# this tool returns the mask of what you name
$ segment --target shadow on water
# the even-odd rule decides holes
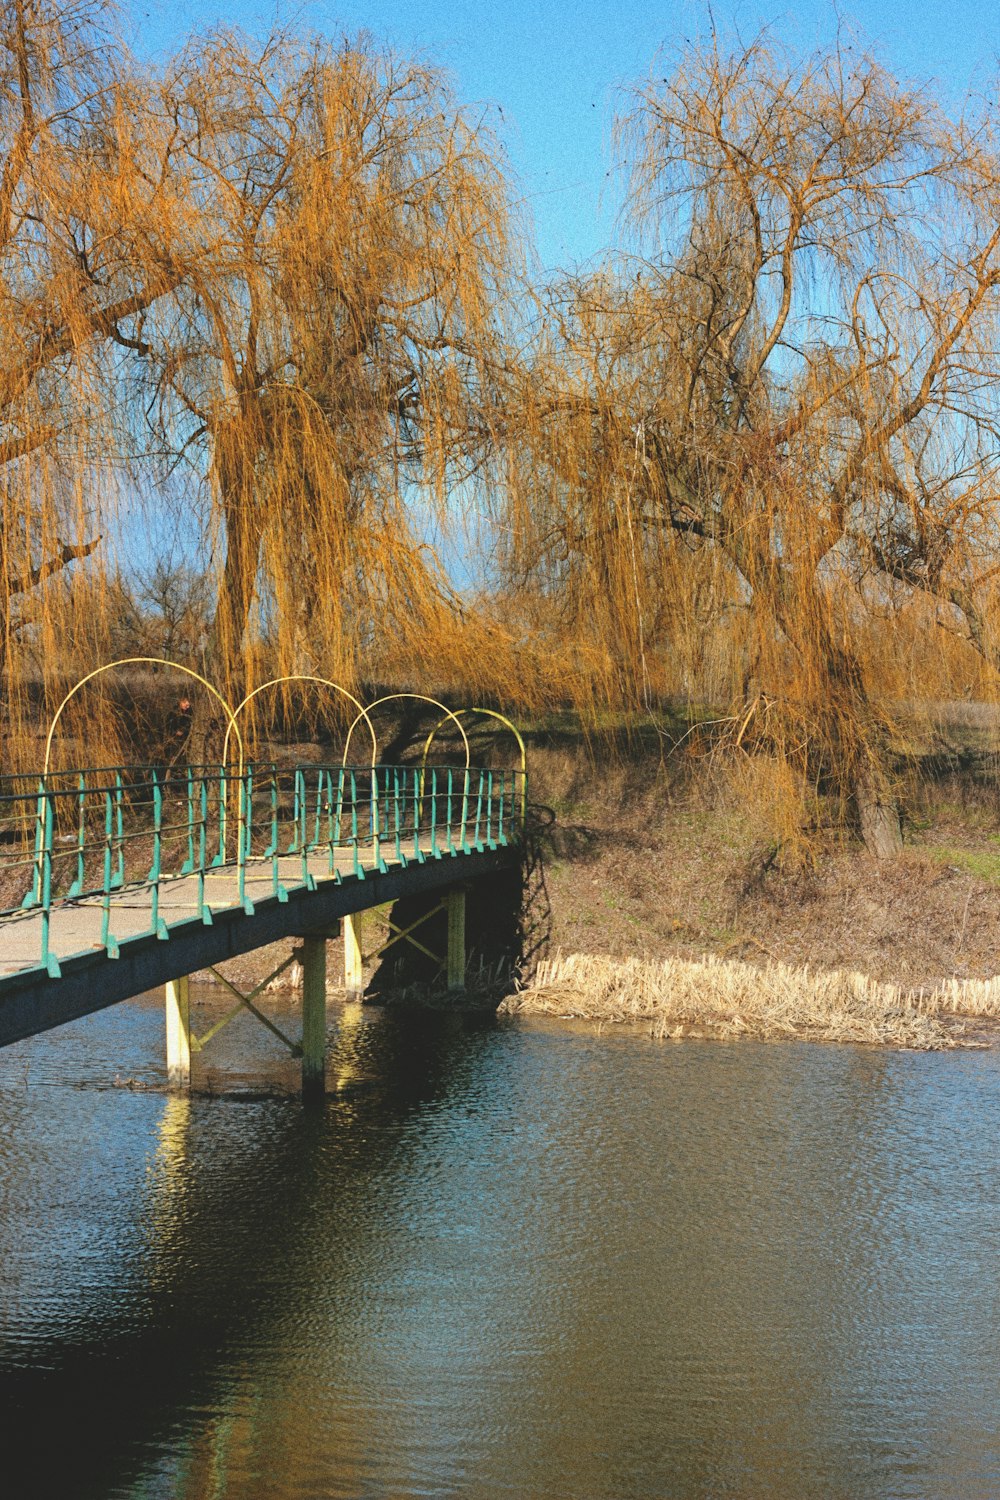
[[[346,1006],[332,1044],[328,1077],[336,1089],[322,1110],[304,1110],[297,1098],[224,1098],[119,1094],[113,1102],[159,1113],[141,1194],[142,1246],[122,1275],[90,1279],[84,1253],[73,1303],[20,1338],[0,1341],[0,1407],[4,1414],[3,1466],[21,1477],[18,1496],[97,1496],[141,1492],[161,1453],[187,1430],[179,1414],[216,1408],[243,1349],[258,1345],[301,1314],[320,1246],[324,1272],[351,1282],[365,1262],[365,1242],[378,1220],[358,1209],[358,1200],[407,1170],[406,1151],[419,1137],[399,1129],[422,1109],[460,1087],[475,1059],[475,1035],[494,1023],[468,1015],[402,1012],[386,1018]],[[192,1487],[163,1492],[202,1493],[192,1475]],[[37,1107],[50,1103],[36,1090]]]

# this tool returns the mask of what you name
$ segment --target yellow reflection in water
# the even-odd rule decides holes
[[[329,1059],[327,1071],[328,1087],[335,1093],[347,1092],[370,1075],[370,1059],[366,1060],[364,1044],[365,1022],[362,1003],[346,1002],[338,1011],[338,1023],[335,1041]]]
[[[147,1166],[152,1198],[149,1217],[149,1237],[151,1249],[155,1252],[148,1260],[150,1281],[153,1286],[162,1278],[159,1268],[163,1268],[164,1277],[169,1274],[170,1258],[169,1251],[185,1216],[189,1179],[189,1138],[191,1119],[191,1101],[187,1092],[167,1095],[164,1100],[164,1109],[157,1127],[157,1143]]]

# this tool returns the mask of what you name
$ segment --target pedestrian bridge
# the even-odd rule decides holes
[[[387,946],[407,942],[429,952],[416,929],[443,907],[447,914],[447,949],[439,964],[450,988],[462,988],[465,974],[464,910],[466,885],[520,861],[527,801],[526,770],[472,766],[464,730],[465,765],[427,764],[432,729],[421,761],[402,765],[378,764],[374,732],[371,763],[350,762],[351,732],[340,763],[291,765],[241,758],[212,765],[77,768],[0,778],[0,1045],[8,1045],[162,985],[166,987],[166,1039],[169,1077],[181,1086],[189,1080],[191,1052],[207,1044],[190,1031],[187,976],[281,939],[295,938],[304,973],[302,1041],[291,1041],[254,1003],[266,984],[293,960],[288,958],[247,996],[234,990],[235,1013],[246,1008],[302,1058],[304,1088],[323,1087],[327,941],[343,932],[346,986],[360,991],[363,959],[355,917],[360,911],[423,893],[441,894],[406,931],[391,927]],[[461,711],[443,710],[461,728]]]

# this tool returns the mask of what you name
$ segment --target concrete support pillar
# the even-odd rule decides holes
[[[186,1088],[190,1087],[191,1047],[189,1001],[189,981],[187,975],[166,983],[165,989],[165,1022],[168,1083],[173,1087]]]
[[[347,915],[343,920],[345,975],[345,987],[351,998],[360,1000],[364,989],[363,956],[360,938],[361,913]]]
[[[302,1011],[302,1087],[304,1096],[321,1097],[325,1091],[326,1014],[326,937],[308,937],[303,939],[301,953],[303,972]]]
[[[464,888],[457,888],[448,892],[446,899],[447,917],[447,986],[449,990],[460,990],[465,988],[466,953],[465,942],[466,894]]]

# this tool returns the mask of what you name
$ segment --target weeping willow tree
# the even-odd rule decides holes
[[[0,5],[0,532],[0,674],[4,678],[7,735],[16,738],[30,673],[46,675],[69,635],[65,619],[72,592],[63,586],[73,565],[95,553],[114,521],[112,386],[116,361],[126,355],[130,323],[180,283],[189,268],[183,236],[178,236],[178,202],[170,148],[151,107],[150,90],[115,37],[111,13],[94,0],[57,4],[47,0],[11,0]],[[77,639],[95,624],[91,613],[76,624]]]
[[[905,88],[860,49],[836,47],[800,63],[763,38],[746,50],[692,49],[635,96],[618,132],[630,164],[631,251],[607,274],[578,283],[551,304],[525,381],[527,418],[511,467],[510,568],[542,579],[597,641],[611,641],[625,696],[665,663],[679,640],[710,635],[716,682],[726,689],[733,735],[745,750],[756,742],[811,781],[824,780],[855,813],[867,846],[881,856],[899,847],[900,831],[884,679],[887,635],[911,640],[914,620],[925,659],[981,657],[996,666],[1000,433],[1000,151],[993,113],[951,119],[928,91]]]
[[[363,660],[385,667],[399,649],[411,674],[448,657],[457,662],[464,616],[428,538],[489,450],[504,343],[502,310],[523,237],[512,236],[503,158],[484,120],[459,108],[439,74],[399,60],[365,39],[339,46],[278,35],[257,46],[230,33],[196,40],[158,74],[133,62],[97,0],[67,5],[25,0],[0,9],[0,125],[6,141],[0,183],[0,462],[4,479],[0,563],[0,645],[7,670],[7,723],[23,722],[33,675],[53,701],[70,678],[122,649],[123,572],[149,573],[164,545],[198,572],[215,556],[218,600],[192,661],[237,699],[259,671],[314,671],[353,682]],[[107,692],[98,717],[115,719]],[[98,711],[89,691],[82,718]]]
[[[206,670],[238,699],[269,651],[268,669],[321,672],[351,684],[373,642],[419,639],[426,662],[454,622],[456,606],[426,536],[430,522],[489,448],[495,368],[504,344],[499,313],[513,258],[507,190],[500,153],[485,124],[458,107],[438,73],[397,59],[365,40],[337,45],[275,37],[260,47],[227,33],[191,45],[162,81],[162,95],[185,166],[189,236],[211,250],[166,301],[135,320],[132,339],[146,374],[133,439],[187,464],[192,486],[207,496],[207,531],[218,561],[218,600],[205,657]]]
[[[567,278],[549,287],[527,363],[513,373],[509,411],[517,414],[507,430],[505,483],[495,491],[503,506],[497,536],[505,608],[522,619],[527,633],[547,639],[562,663],[562,684],[593,720],[605,709],[647,709],[672,692],[711,701],[719,689],[718,673],[705,652],[710,637],[715,637],[715,658],[731,589],[710,554],[703,555],[672,532],[649,524],[649,458],[644,414],[675,401],[674,367],[661,341],[663,307],[615,268]]]

